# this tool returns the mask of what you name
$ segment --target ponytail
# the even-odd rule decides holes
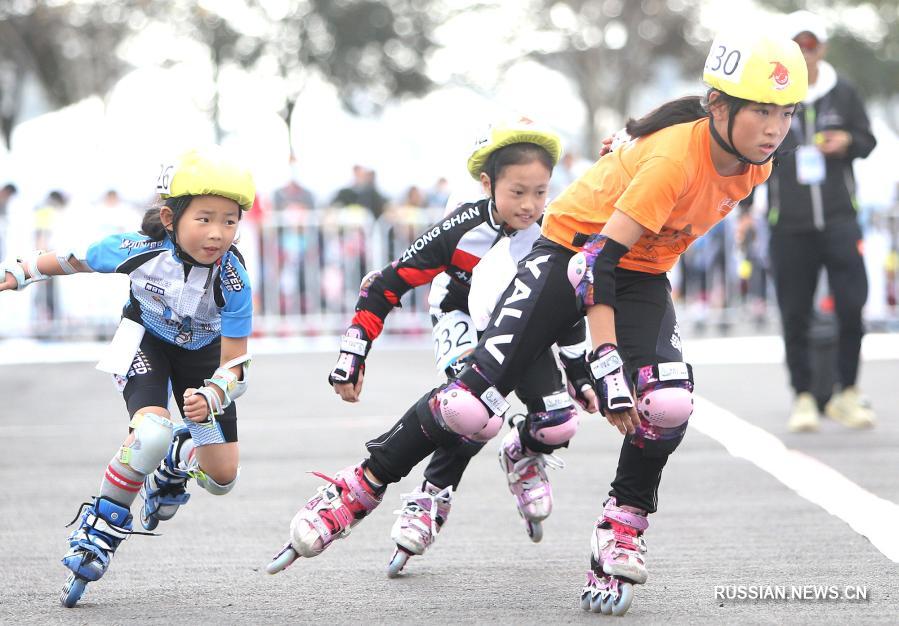
[[[633,138],[645,136],[667,127],[677,124],[695,121],[705,117],[709,114],[704,105],[704,98],[697,96],[686,96],[663,104],[640,119],[630,118],[625,127],[628,134]]]
[[[173,228],[175,227],[180,216],[190,203],[193,196],[186,195],[167,199],[157,205],[146,210],[142,220],[140,232],[155,241],[160,241],[164,239],[167,233],[161,221],[160,214],[160,210],[162,206],[169,206],[174,214]]]
[[[692,122],[709,116],[708,105],[709,96],[713,91],[718,94],[717,102],[722,102],[727,105],[731,113],[731,118],[741,108],[746,105],[748,101],[716,90],[710,90],[706,96],[687,96],[664,103],[640,119],[629,119],[625,127],[627,133],[633,138],[642,137],[676,124]]]

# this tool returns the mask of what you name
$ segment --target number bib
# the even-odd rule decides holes
[[[477,335],[471,317],[459,310],[446,313],[438,319],[433,329],[433,333],[436,365],[439,372],[443,373],[446,369],[471,352],[477,344]]]

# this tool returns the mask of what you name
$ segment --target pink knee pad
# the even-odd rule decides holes
[[[459,381],[454,381],[436,393],[436,407],[446,428],[459,435],[470,437],[488,428],[493,417],[481,401],[471,393],[469,389]],[[500,426],[496,426],[492,436],[498,432]],[[503,419],[497,418],[501,425]]]
[[[486,442],[496,436],[502,427],[503,420],[500,416],[493,415],[489,418],[487,426],[480,431],[467,437],[473,441]]]
[[[693,413],[692,378],[685,363],[664,363],[659,365],[640,368],[637,378],[637,413],[652,425],[662,428],[674,428],[685,424]],[[682,370],[672,374],[665,371]]]
[[[576,408],[571,407],[533,414],[531,418],[531,436],[536,440],[550,446],[560,446],[568,442],[575,434],[579,425],[579,418]]]

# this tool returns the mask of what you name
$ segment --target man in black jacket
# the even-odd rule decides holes
[[[863,329],[862,309],[867,297],[867,280],[862,255],[862,236],[856,213],[852,160],[867,157],[876,144],[863,103],[854,87],[839,76],[825,58],[827,35],[822,19],[806,11],[798,11],[785,17],[789,33],[802,50],[808,67],[809,91],[803,106],[796,112],[790,132],[781,146],[778,161],[769,182],[770,253],[784,333],[787,364],[796,397],[788,424],[790,431],[813,431],[819,427],[818,408],[810,391],[812,382],[808,332],[821,267],[826,269],[839,327],[838,352],[838,389],[825,408],[826,415],[850,428],[870,427],[874,422],[874,414],[861,398],[856,386]]]

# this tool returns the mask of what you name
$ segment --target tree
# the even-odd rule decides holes
[[[126,0],[112,4],[62,3],[35,0],[31,2],[13,2],[0,5],[0,127],[8,147],[14,125],[22,120],[24,91],[28,78],[32,77],[41,87],[51,107],[62,107],[92,95],[106,93],[128,68],[115,54],[111,54],[129,32],[143,22],[142,1]]]
[[[349,0],[342,2],[327,0],[291,0],[285,10],[275,14],[269,3],[257,1],[253,4],[273,26],[263,55],[272,58],[285,85],[285,105],[281,113],[288,127],[297,100],[311,73],[316,71],[337,87],[342,103],[352,113],[370,113],[380,110],[388,100],[409,95],[422,95],[434,86],[425,73],[428,55],[434,49],[433,30],[440,21],[441,3],[427,0]]]
[[[888,105],[883,108],[888,124],[899,133],[899,113],[896,104],[899,99],[899,21],[895,0],[869,0],[865,2],[838,0],[827,2],[798,2],[794,0],[760,0],[767,6],[785,13],[800,9],[806,9],[818,14],[828,22],[830,27],[827,58],[841,74],[851,80],[868,99],[879,100]]]
[[[570,77],[574,82],[587,111],[585,151],[592,155],[598,147],[599,114],[604,111],[614,112],[618,124],[628,114],[635,91],[653,78],[661,58],[673,58],[688,72],[698,73],[704,59],[705,45],[697,26],[699,2],[695,0],[668,2],[661,0],[644,0],[637,2],[618,0],[537,0],[529,13],[537,16],[536,33],[543,44],[543,49],[529,51],[529,57]],[[614,129],[604,128],[602,133]]]

